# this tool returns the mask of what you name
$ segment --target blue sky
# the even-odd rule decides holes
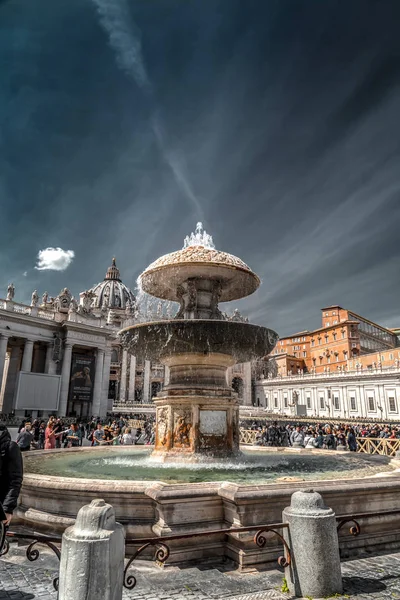
[[[338,303],[388,326],[400,325],[399,293],[400,155],[400,38],[398,34],[400,2],[385,0],[151,0],[0,0],[0,288],[4,297],[8,282],[14,281],[17,301],[29,301],[33,289],[55,295],[66,285],[76,294],[101,280],[114,254],[125,283],[133,287],[140,272],[158,256],[182,247],[184,237],[202,220],[218,248],[238,255],[258,273],[263,283],[257,294],[236,304],[254,322],[272,327],[281,335],[319,325],[319,308]],[[56,265],[48,255],[37,270],[39,252],[49,247],[70,251],[69,257],[59,253]]]

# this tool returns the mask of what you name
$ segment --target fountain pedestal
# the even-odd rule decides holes
[[[168,384],[155,400],[157,420],[155,448],[152,456],[162,461],[185,460],[195,461],[206,456],[217,458],[231,456],[239,452],[238,422],[239,412],[239,405],[237,396],[227,384],[226,372],[228,367],[234,365],[234,359],[229,355],[218,353],[188,353],[161,358],[162,362],[170,368],[170,379]]]
[[[227,367],[269,354],[279,337],[274,331],[247,323],[228,320],[219,309],[218,304],[242,298],[254,292],[260,284],[258,276],[238,257],[216,250],[210,237],[199,222],[194,233],[186,239],[182,250],[160,257],[141,274],[140,280],[143,291],[161,299],[180,303],[180,308],[174,319],[165,322],[159,321],[147,322],[128,327],[120,332],[122,344],[128,351],[145,359],[160,361],[170,369],[170,379],[168,384],[155,400],[156,408],[156,433],[154,457],[162,461],[182,461],[209,458],[229,458],[239,453],[239,407],[237,395],[227,381]]]

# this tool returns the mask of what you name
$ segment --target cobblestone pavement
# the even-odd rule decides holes
[[[134,590],[124,590],[123,600],[290,600],[291,596],[280,591],[284,574],[277,570],[262,572],[240,573],[236,571],[229,571],[227,567],[222,570],[193,568],[182,570],[175,568],[160,569],[140,560],[136,567],[130,571],[137,578],[137,584]],[[37,561],[32,563],[25,558],[24,549],[13,544],[8,555],[0,560],[0,600],[56,600],[57,596],[51,582],[58,572],[58,561],[48,550],[43,551]],[[400,600],[400,553],[359,559],[341,563],[344,581],[344,595],[336,598],[356,600]]]

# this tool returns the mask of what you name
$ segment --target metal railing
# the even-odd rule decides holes
[[[358,437],[356,438],[357,444],[357,453],[377,454],[391,457],[395,456],[397,451],[400,451],[400,439],[380,438]],[[259,437],[260,432],[256,430],[250,430],[240,429],[240,444],[245,445],[255,445],[258,435]]]
[[[400,451],[400,439],[380,438],[357,437],[357,452],[363,453],[384,455],[385,456],[395,456],[397,451]]]
[[[270,532],[274,533],[281,541],[285,549],[285,555],[278,558],[278,564],[282,567],[286,567],[290,565],[292,559],[291,550],[287,542],[278,530],[288,528],[288,523],[275,523],[262,526],[257,526],[219,529],[210,531],[148,538],[129,538],[125,541],[127,546],[132,545],[140,546],[130,558],[127,563],[124,570],[124,588],[131,590],[136,586],[137,581],[134,575],[128,573],[132,564],[144,551],[150,547],[155,547],[155,555],[154,559],[159,566],[165,564],[170,555],[170,547],[167,543],[189,539],[201,538],[218,535],[227,535],[235,533],[247,533],[256,532],[254,538],[254,543],[260,548],[264,548],[267,542],[267,539],[264,534]]]
[[[277,559],[279,566],[284,568],[290,565],[293,559],[292,551],[287,541],[279,530],[289,529],[289,523],[280,522],[248,527],[236,527],[200,532],[157,537],[145,538],[126,538],[126,546],[139,546],[128,560],[124,568],[124,577],[123,584],[126,589],[132,590],[137,584],[136,578],[129,570],[136,559],[148,548],[155,548],[155,554],[154,560],[161,566],[165,565],[171,553],[169,544],[179,540],[196,539],[218,535],[226,536],[236,533],[250,533],[255,532],[254,543],[261,549],[265,547],[267,543],[266,533],[273,533],[279,538],[284,548],[284,554]],[[25,540],[29,542],[26,552],[26,556],[31,563],[39,558],[40,552],[37,546],[43,545],[51,549],[60,562],[61,556],[61,548],[62,538],[53,536],[12,532],[0,522],[0,557],[5,556],[9,550],[9,539]],[[388,516],[400,515],[400,509],[387,511],[363,513],[336,516],[338,533],[347,524],[352,523],[349,529],[349,534],[355,537],[359,536],[362,532],[360,521],[375,518],[381,519]],[[53,588],[58,591],[59,577],[58,574],[53,580]]]
[[[45,546],[53,551],[60,562],[61,558],[61,546],[62,538],[58,537],[54,537],[36,534],[19,533],[8,531],[8,528],[2,523],[0,523],[0,557],[4,556],[8,553],[10,548],[9,539],[23,540],[29,542],[29,543],[25,552],[27,559],[31,562],[37,561],[40,555],[40,551],[37,546]],[[56,591],[58,591],[59,581],[59,575],[53,578],[53,586]]]

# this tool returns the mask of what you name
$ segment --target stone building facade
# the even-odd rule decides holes
[[[255,391],[256,401],[258,405],[266,408],[269,413],[278,415],[320,417],[323,421],[331,418],[347,420],[352,419],[395,421],[400,422],[399,404],[400,400],[400,368],[395,366],[369,370],[356,369],[333,373],[307,374],[299,374],[258,380],[255,385]]]
[[[55,297],[50,297],[46,291],[40,298],[36,289],[32,294],[31,305],[16,302],[14,284],[9,284],[6,298],[0,300],[0,413],[7,414],[42,416],[53,414],[81,417],[104,415],[110,411],[133,412],[152,411],[152,399],[162,388],[168,378],[163,365],[153,364],[130,355],[120,346],[118,335],[120,329],[138,321],[140,309],[133,292],[122,281],[114,258],[103,281],[80,293],[77,301],[66,287]],[[244,404],[251,404],[251,369],[249,365],[235,365],[230,371],[229,375],[232,385]],[[164,318],[157,310],[154,318]]]
[[[347,419],[352,418],[393,420],[400,421],[399,403],[400,399],[400,346],[397,329],[388,329],[336,304],[322,309],[322,327],[313,331],[305,331],[280,339],[272,354],[259,364],[255,374],[254,403],[264,407],[271,413],[314,417]]]
[[[391,330],[384,327],[351,311],[336,305],[322,309],[322,327],[312,331],[305,331],[280,339],[271,356],[276,360],[279,375],[296,374],[299,370],[308,373],[323,373],[348,368],[349,361],[355,364],[369,364],[369,360],[362,357],[376,353],[387,356],[393,355],[393,362],[395,351],[399,344],[396,330]]]

